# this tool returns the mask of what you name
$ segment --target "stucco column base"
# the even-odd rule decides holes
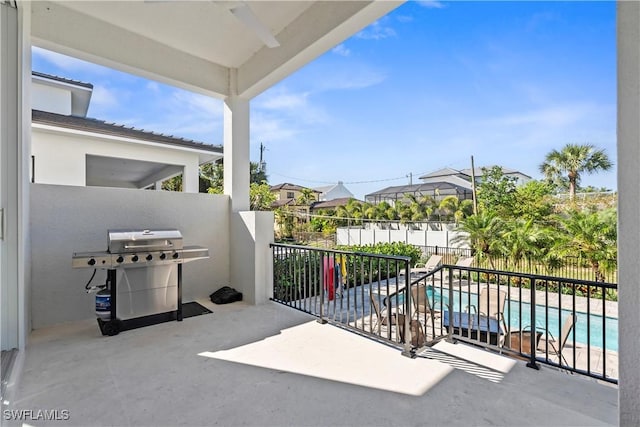
[[[230,281],[232,287],[243,293],[243,300],[251,304],[262,304],[266,302],[272,297],[273,281],[273,270],[272,253],[269,246],[274,240],[273,226],[274,222],[273,212],[240,211],[242,212],[232,212],[230,220],[231,224],[230,249]]]

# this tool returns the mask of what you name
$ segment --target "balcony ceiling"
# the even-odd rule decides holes
[[[37,1],[32,3],[32,40],[34,45],[195,91],[221,97],[236,94],[251,98],[398,6],[401,2],[342,1],[227,1],[137,0],[133,1]],[[280,44],[276,47],[268,47],[258,28],[266,29]],[[251,15],[258,23],[247,23],[247,17],[239,17],[238,9]]]

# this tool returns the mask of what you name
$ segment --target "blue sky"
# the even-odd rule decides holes
[[[312,187],[342,180],[358,198],[387,186],[407,184],[410,172],[416,184],[418,175],[446,167],[466,169],[473,154],[476,166],[498,164],[540,178],[538,168],[546,153],[569,142],[590,143],[604,149],[616,164],[616,65],[615,2],[408,2],[254,99],[251,104],[251,160],[258,161],[258,145],[264,143],[270,185],[287,181]],[[34,47],[32,69],[95,84],[88,116],[215,144],[222,143],[222,105],[220,101],[60,55]],[[616,189],[616,169],[583,178],[582,184]]]

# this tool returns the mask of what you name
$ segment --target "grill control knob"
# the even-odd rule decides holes
[[[124,260],[125,259],[121,256],[119,256],[116,260],[117,263],[122,263]]]
[[[174,252],[172,256],[175,260],[176,259],[179,257],[179,253],[175,252]]]
[[[96,260],[93,258],[92,258],[88,261],[88,265],[92,266],[96,264]]]
[[[135,255],[131,258],[132,262],[137,262],[139,259],[140,258],[136,255]]]
[[[147,262],[148,261],[151,261],[153,258],[154,257],[150,254],[149,253],[146,257]]]
[[[161,253],[159,257],[160,257],[161,260],[164,260],[166,258],[166,254],[165,253]]]

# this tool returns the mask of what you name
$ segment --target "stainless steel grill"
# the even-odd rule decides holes
[[[152,230],[143,230],[108,230],[107,235],[107,251],[74,253],[72,259],[72,268],[90,268],[107,270],[107,280],[105,285],[100,287],[109,291],[101,296],[108,296],[110,308],[105,312],[98,313],[98,300],[96,300],[96,307],[100,329],[104,335],[116,335],[120,331],[172,320],[182,321],[182,263],[209,258],[209,249],[198,246],[184,246],[181,233],[174,229],[166,229]]]
[[[208,249],[198,246],[183,246],[183,239],[181,233],[176,229],[154,230],[108,230],[108,250],[100,252],[82,252],[73,254],[72,264],[73,268],[92,268],[109,269],[139,267],[183,263],[201,259],[205,259],[209,257]]]

